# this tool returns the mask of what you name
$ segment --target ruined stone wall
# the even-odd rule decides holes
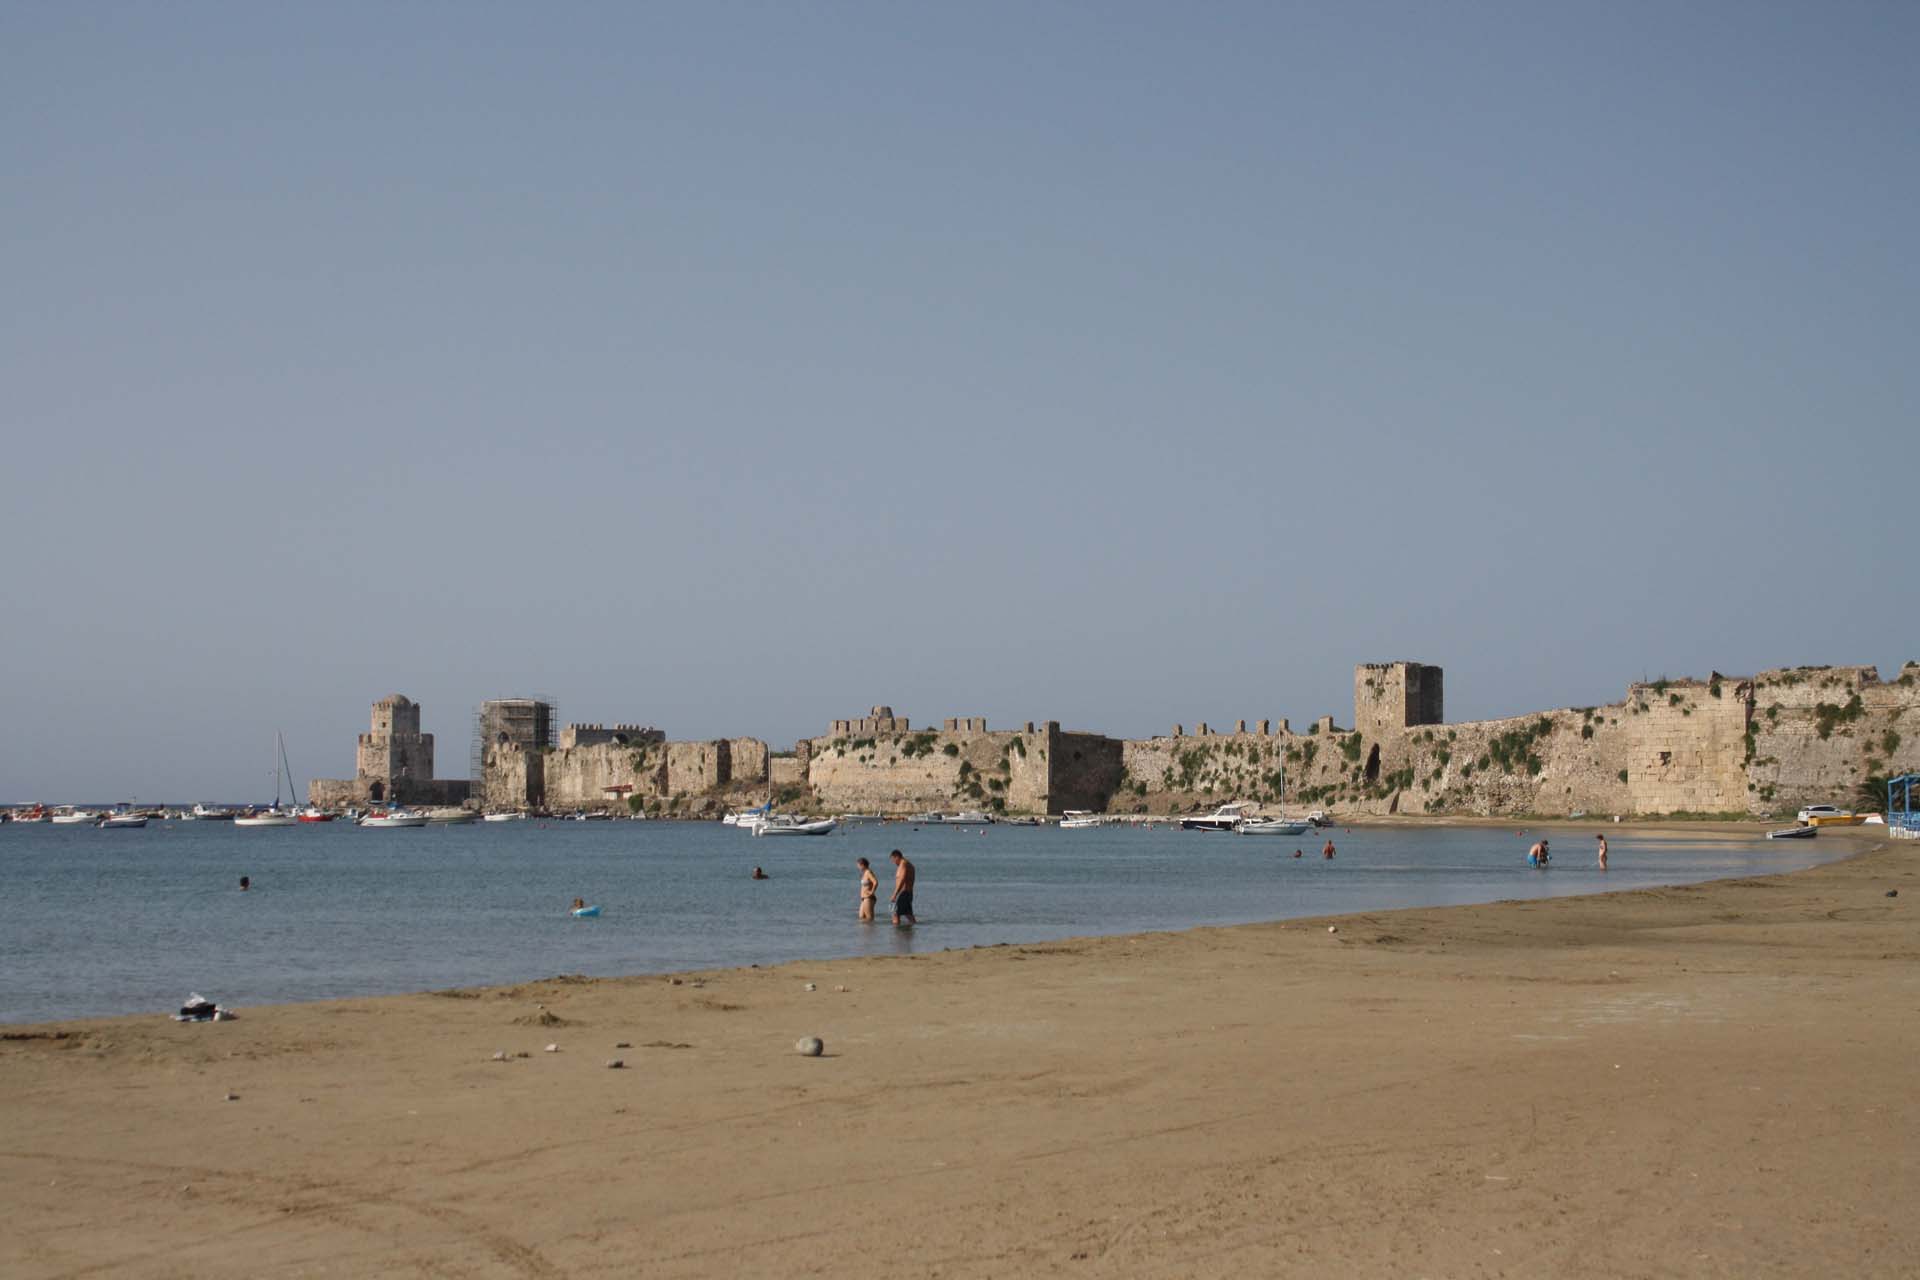
[[[1723,678],[1708,681],[1680,680],[1631,685],[1625,706],[1628,734],[1626,767],[1629,777],[1629,812],[1638,814],[1747,812],[1749,805],[1745,759],[1745,739],[1750,702],[1750,686]]]
[[[769,779],[769,752],[767,742],[752,738],[737,738],[727,740],[730,774],[728,781],[732,786],[765,785]]]
[[[1199,725],[1196,732],[1120,742],[1119,792],[1103,805],[1064,805],[1060,807],[1109,809],[1113,811],[1171,813],[1208,809],[1229,801],[1241,801],[1276,809],[1281,803],[1279,770],[1289,736],[1252,733],[1213,734],[1206,725]]]
[[[662,799],[667,793],[667,746],[656,743],[633,745],[602,743],[572,748],[561,748],[543,753],[541,762],[546,808],[558,812],[577,810],[626,810],[626,795],[639,796],[643,803]],[[607,789],[616,786],[632,787],[632,791],[616,795]]]
[[[1041,813],[1057,813],[1070,809],[1106,811],[1120,790],[1124,775],[1124,742],[1096,733],[1062,731],[1056,722],[1046,722],[1038,748],[1042,776],[1048,792],[1020,805],[1023,810]]]
[[[540,748],[508,743],[488,748],[484,757],[480,799],[484,808],[491,810],[537,809],[546,806],[544,765],[548,753]]]
[[[1858,791],[1863,779],[1920,771],[1920,664],[1909,662],[1890,680],[1882,682],[1875,667],[1814,667],[1766,670],[1754,678],[1751,759],[1747,766],[1756,807],[1784,810],[1819,802],[1866,808]]]
[[[730,780],[730,749],[726,739],[694,742],[670,742],[666,744],[667,789],[669,796],[690,796],[717,790]]]
[[[639,745],[664,742],[666,738],[665,732],[655,727],[629,724],[596,724],[570,724],[561,730],[558,745],[567,748],[598,745]]]
[[[953,732],[888,733],[822,737],[808,743],[808,781],[822,809],[831,812],[876,812],[896,814],[978,808],[1020,812],[1044,812],[1048,791],[1046,746],[1035,733],[967,729]]]

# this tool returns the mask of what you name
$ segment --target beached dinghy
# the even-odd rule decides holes
[[[1813,838],[1818,834],[1818,826],[1805,825],[1767,831],[1767,839],[1773,839]]]

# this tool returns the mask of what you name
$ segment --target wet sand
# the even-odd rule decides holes
[[[260,1008],[218,1025],[126,1018],[0,1030],[0,1273],[10,1277],[339,1275],[530,1276],[1246,1276],[1250,1275],[1613,1276],[1913,1275],[1920,1272],[1920,845],[1878,846],[1871,833],[1821,835],[1859,855],[1794,875],[1606,895],[689,975],[681,979],[553,980],[510,988]],[[827,1057],[797,1057],[800,1035],[823,1036]]]

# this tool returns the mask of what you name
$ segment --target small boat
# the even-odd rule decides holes
[[[757,821],[751,828],[753,836],[821,836],[829,834],[837,828],[838,822],[831,818],[809,821],[785,815]]]
[[[100,829],[119,828],[145,828],[149,818],[143,813],[124,811],[102,814],[96,824]]]
[[[426,827],[428,820],[426,815],[405,810],[394,809],[382,811],[378,810],[370,811],[358,820],[357,825],[362,827],[379,829],[396,828],[411,828]]]
[[[590,918],[598,918],[601,914],[601,908],[598,904],[571,909],[570,914],[575,918],[585,919]]]
[[[1103,825],[1101,819],[1091,811],[1077,810],[1066,810],[1058,825],[1064,829],[1078,829],[1095,828]]]
[[[1232,831],[1247,819],[1247,804],[1243,802],[1232,802],[1220,805],[1213,814],[1181,819],[1180,824],[1181,829],[1214,832]]]
[[[336,815],[321,810],[311,805],[297,814],[298,821],[302,823],[322,823],[334,821]]]
[[[1241,822],[1235,829],[1237,833],[1244,835],[1275,835],[1296,836],[1304,834],[1310,829],[1310,824],[1304,820],[1288,820],[1283,817],[1269,820],[1249,818]]]
[[[879,824],[887,820],[883,816],[876,814],[850,814],[838,815],[837,820],[839,824],[846,827]]]
[[[1818,833],[1818,827],[1814,825],[1799,825],[1793,827],[1771,830],[1766,833],[1767,839],[1799,839],[1816,837]]]
[[[235,827],[263,828],[276,827],[291,827],[298,824],[299,818],[295,813],[274,808],[270,808],[237,815],[232,819]]]
[[[50,815],[43,806],[36,804],[30,808],[14,810],[10,817],[10,821],[22,823],[46,823],[50,821]]]
[[[295,826],[301,820],[292,808],[293,798],[290,794],[284,809],[280,797],[283,773],[290,791],[294,788],[290,769],[287,765],[283,736],[276,732],[275,795],[273,805],[263,810],[256,809],[232,816],[235,827],[263,828]]]
[[[914,815],[910,821],[932,825],[984,825],[991,824],[997,820],[991,815],[982,811],[963,811],[953,814],[930,812]]]
[[[1307,815],[1307,820],[1310,825],[1317,828],[1324,828],[1332,825],[1332,821],[1327,811],[1315,809]]]
[[[64,825],[90,824],[98,821],[101,815],[92,811],[81,810],[70,807],[63,807],[53,813],[50,820],[53,824]]]
[[[524,811],[495,811],[482,814],[482,821],[491,822],[525,821],[529,815]]]
[[[772,802],[770,801],[764,805],[747,809],[727,812],[721,820],[722,825],[749,828],[756,822],[771,814]]]
[[[183,811],[182,817],[188,820],[232,820],[236,815],[232,810],[221,807],[212,807],[196,803],[191,812],[191,818],[187,818],[187,814]]]
[[[474,811],[457,808],[439,808],[428,811],[426,817],[428,825],[466,825],[478,821],[478,816]]]

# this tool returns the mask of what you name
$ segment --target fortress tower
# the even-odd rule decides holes
[[[1444,720],[1443,679],[1441,667],[1407,662],[1357,664],[1354,682],[1355,728],[1372,741],[1413,726],[1442,724]]]
[[[373,703],[370,733],[359,735],[356,756],[356,783],[370,802],[415,802],[434,798],[434,735],[420,733],[420,707],[403,695],[395,694]]]

